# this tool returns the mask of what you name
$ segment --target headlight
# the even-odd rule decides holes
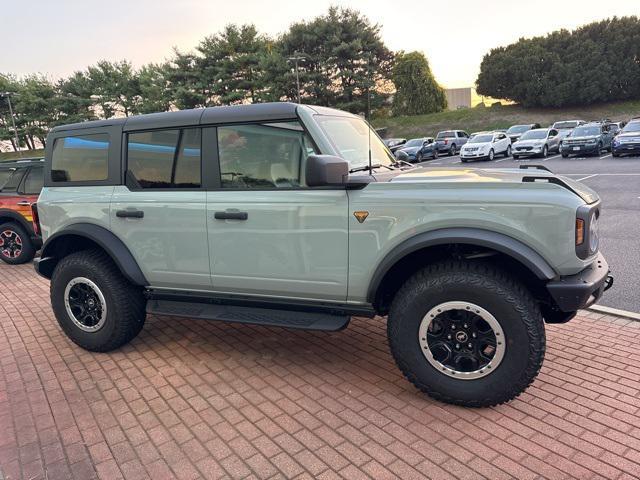
[[[576,217],[575,230],[575,247],[577,256],[582,259],[586,259],[598,252],[599,244],[599,230],[598,226],[600,213],[599,208],[599,204],[591,205],[584,205],[578,208]]]

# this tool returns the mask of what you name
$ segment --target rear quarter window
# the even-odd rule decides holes
[[[72,136],[56,139],[53,150],[51,168],[51,178],[53,182],[96,181],[103,181],[108,179],[108,162],[109,138],[108,134],[97,133],[84,135]]]

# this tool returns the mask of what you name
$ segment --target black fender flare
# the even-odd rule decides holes
[[[465,244],[488,248],[504,254],[519,262],[534,274],[537,278],[546,282],[558,277],[557,273],[542,256],[530,247],[518,240],[504,234],[482,229],[461,227],[434,230],[418,234],[402,242],[391,250],[378,265],[370,281],[366,300],[371,303],[375,302],[377,292],[385,276],[396,263],[408,255],[421,249],[433,246],[451,244]]]
[[[91,223],[76,223],[68,226],[57,232],[47,239],[42,248],[41,258],[36,263],[36,269],[39,274],[50,279],[54,269],[60,258],[59,253],[66,246],[65,237],[68,241],[70,237],[80,237],[92,241],[103,249],[110,257],[128,281],[139,286],[148,286],[149,284],[133,255],[120,238],[106,228]]]
[[[21,214],[13,210],[5,209],[0,209],[0,219],[4,218],[8,218],[17,223],[23,228],[24,228],[31,237],[36,237],[34,230],[33,225],[28,222]],[[0,223],[4,223],[1,219]]]

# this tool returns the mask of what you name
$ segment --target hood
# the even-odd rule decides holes
[[[475,148],[479,148],[481,149],[489,146],[493,143],[491,142],[485,142],[471,143],[467,142],[462,148],[464,151],[464,149]]]
[[[616,135],[616,138],[625,138],[636,137],[640,138],[640,131],[636,131],[638,132],[621,132]]]
[[[513,146],[535,146],[544,144],[547,141],[544,139],[533,139],[529,140],[518,140],[516,144]]]
[[[581,141],[598,140],[600,137],[596,135],[591,135],[589,136],[576,136],[578,137],[571,136],[565,137],[565,140],[570,141]]]
[[[421,147],[404,147],[406,148],[401,148],[398,150],[403,151],[409,154],[416,154]]]
[[[548,171],[535,169],[450,169],[443,168],[422,168],[397,175],[390,179],[391,182],[436,183],[509,183],[521,185],[526,177],[557,179],[556,183],[563,186],[577,195],[586,203],[590,204],[599,200],[598,195],[584,184],[562,176],[558,176]]]

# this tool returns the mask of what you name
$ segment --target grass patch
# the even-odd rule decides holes
[[[40,158],[44,157],[44,149],[36,149],[38,150],[33,150],[17,152],[0,152],[0,162],[7,161],[17,160],[31,158]]]
[[[608,118],[614,121],[627,120],[632,117],[640,115],[640,101],[631,101],[583,107],[570,107],[559,109],[527,109],[517,105],[486,107],[480,106],[471,108],[417,116],[405,116],[376,119],[372,122],[375,128],[386,128],[385,136],[410,138],[436,135],[438,131],[452,129],[461,129],[470,133],[478,131],[490,130],[507,128],[515,124],[539,123],[543,128],[561,120],[581,119],[587,121]]]

